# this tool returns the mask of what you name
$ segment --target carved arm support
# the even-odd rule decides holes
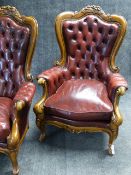
[[[128,87],[127,82],[124,78],[123,76],[118,73],[114,73],[108,76],[107,84],[107,88],[110,100],[111,100],[113,104],[115,99],[115,98],[117,90],[119,87],[125,87],[126,91]]]
[[[13,104],[12,115],[12,121],[13,119],[12,125],[12,129],[10,134],[7,139],[8,148],[12,149],[16,149],[19,144],[25,129],[27,124],[28,124],[28,120],[27,120],[29,108],[33,97],[35,92],[35,85],[33,83],[27,82],[20,87],[20,88],[16,94],[13,100]]]
[[[120,88],[119,86],[117,90],[116,91],[115,98],[113,106],[114,106],[114,113],[112,121],[112,124],[114,124],[118,126],[121,125],[123,120],[122,115],[120,112],[119,108],[119,104],[120,96],[123,96],[125,94],[126,90],[126,88],[122,86]]]
[[[51,95],[56,92],[57,88],[64,82],[64,72],[68,70],[67,69],[62,67],[61,67],[56,66],[52,68],[43,72],[39,75],[37,76],[38,84],[42,86],[43,88],[43,94],[40,100],[36,103],[34,107],[34,111],[37,117],[36,122],[37,120],[37,125],[40,125],[40,121],[41,123],[44,119],[44,103],[47,97]]]
[[[107,86],[109,97],[111,100],[113,104],[114,111],[112,120],[111,125],[112,129],[113,128],[122,124],[122,116],[119,109],[119,104],[120,96],[123,96],[125,93],[128,87],[127,82],[124,78],[123,76],[118,73],[113,73],[112,75],[108,77],[108,84]]]
[[[39,101],[39,102],[36,103],[33,109],[35,110],[33,111],[37,114],[35,115],[39,114],[43,114],[44,105],[44,101],[45,101],[48,95],[48,91],[47,82],[44,78],[38,78],[38,84],[42,86],[43,88],[43,95]]]

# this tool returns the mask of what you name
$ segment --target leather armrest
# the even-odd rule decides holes
[[[62,85],[67,76],[67,69],[62,67],[61,67],[56,66],[52,68],[41,73],[41,74],[37,76],[38,81],[40,81],[38,80],[42,78],[45,79],[47,82],[47,86],[48,94],[49,96],[56,92],[57,88],[61,85]]]
[[[112,102],[114,102],[114,98],[116,93],[116,90],[120,87],[126,87],[124,88],[128,89],[128,85],[126,80],[125,80],[123,76],[118,73],[114,73],[108,76],[107,87],[108,92],[109,96],[109,98],[110,98]]]
[[[36,88],[34,84],[30,82],[26,82],[22,84],[22,85],[17,92],[13,100],[15,104],[16,101],[17,102],[17,106],[19,109],[19,106],[23,106],[24,104],[25,103],[30,104],[34,95],[35,91]]]
[[[11,113],[12,119],[12,129],[10,134],[7,139],[8,147],[9,148],[14,149],[18,145],[21,138],[25,131],[28,126],[28,114],[31,102],[35,92],[35,85],[33,83],[29,82],[24,82],[26,83],[23,83],[17,92],[13,100],[14,106],[13,104],[12,111],[12,115]]]

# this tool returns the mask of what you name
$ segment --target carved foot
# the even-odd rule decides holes
[[[40,142],[44,141],[45,137],[45,120],[44,119],[40,119],[41,117],[40,115],[39,117],[37,116],[36,120],[36,124],[39,129],[40,129],[40,134],[41,132],[39,139]]]
[[[19,167],[17,170],[13,169],[13,175],[18,175],[19,173]]]
[[[16,149],[15,151],[11,151],[9,154],[9,156],[11,160],[13,168],[13,175],[18,175],[19,173],[19,168],[17,160],[17,155],[18,153]]]
[[[42,133],[40,136],[39,141],[42,142],[45,140],[45,135],[46,137],[45,133]]]
[[[112,155],[112,157],[115,153],[114,145],[112,144],[110,144],[108,150],[109,155]]]

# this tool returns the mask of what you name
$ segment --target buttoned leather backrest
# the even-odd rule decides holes
[[[0,96],[4,96],[13,98],[17,91],[19,87],[24,81],[24,69],[26,58],[27,51],[29,42],[30,32],[29,28],[27,27],[25,27],[17,23],[13,20],[6,16],[1,16],[0,19]]]
[[[109,65],[109,58],[113,47],[118,35],[119,31],[119,26],[115,23],[109,23],[104,21],[98,17],[94,15],[89,15],[87,16],[82,18],[78,20],[65,20],[62,24],[62,28],[63,36],[65,41],[67,56],[67,62],[66,64],[69,70],[72,77],[73,78],[77,78],[86,79],[84,78],[102,80],[106,79],[106,75],[110,72]]]

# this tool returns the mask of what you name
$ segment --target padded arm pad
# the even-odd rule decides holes
[[[109,97],[113,103],[115,95],[115,93],[118,88],[121,87],[121,86],[126,88],[127,90],[128,86],[127,81],[125,80],[123,76],[118,73],[114,73],[110,75],[109,75],[107,83],[107,88],[109,96]]]
[[[19,116],[19,121],[18,125],[20,134],[20,138],[23,135],[28,124],[28,115],[30,107],[31,102],[34,95],[35,91],[36,88],[34,84],[30,82],[26,82],[24,83],[23,83],[17,92],[13,100],[14,105],[13,106],[11,116],[12,121],[15,121],[16,116],[16,114],[18,118]],[[18,111],[19,111],[19,114],[15,112]]]
[[[48,88],[47,86],[48,90],[48,94],[49,96],[56,92],[57,88],[61,86],[63,83],[66,78],[67,80],[67,76],[69,79],[68,71],[66,68],[55,66],[57,67],[54,67],[41,73],[41,74],[37,76],[37,79],[42,78],[44,78],[47,82]]]
[[[27,103],[28,104],[30,104],[34,95],[35,91],[36,88],[34,84],[30,82],[26,82],[22,84],[22,85],[17,92],[13,100],[15,102],[19,101],[20,100],[21,100]]]

